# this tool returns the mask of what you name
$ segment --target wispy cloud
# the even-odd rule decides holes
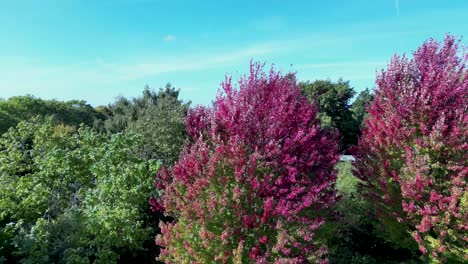
[[[144,54],[144,56],[131,59],[118,58],[114,60],[103,57],[92,58],[83,63],[61,64],[44,64],[33,58],[10,58],[0,61],[0,86],[2,90],[2,96],[8,96],[29,93],[39,94],[35,91],[45,91],[59,98],[84,97],[93,88],[93,96],[101,101],[108,96],[126,92],[136,85],[164,79],[175,76],[181,80],[186,80],[197,71],[209,72],[205,82],[217,83],[219,77],[215,80],[210,80],[209,74],[215,71],[225,73],[230,71],[235,74],[235,70],[247,64],[250,59],[271,62],[293,64],[293,69],[306,79],[334,77],[339,75],[345,78],[354,78],[368,79],[373,77],[376,68],[384,67],[386,62],[376,61],[345,61],[317,61],[322,57],[323,49],[332,47],[339,48],[342,43],[358,43],[367,42],[370,37],[386,38],[390,36],[375,34],[358,36],[342,34],[338,36],[332,34],[316,35],[284,39],[248,45],[238,48],[225,49],[215,48],[208,50],[193,50],[189,53],[177,52],[169,55],[155,54]],[[301,57],[305,54],[309,54],[308,59],[318,63],[295,64],[306,61]],[[395,33],[390,37],[395,37]]]
[[[317,35],[255,44],[228,50],[196,52],[181,54],[177,53],[165,56],[148,54],[138,59],[114,61],[99,57],[83,63],[56,65],[45,65],[31,62],[26,59],[12,59],[16,64],[9,60],[0,62],[0,87],[8,87],[3,89],[9,89],[11,94],[17,94],[22,91],[30,91],[42,87],[67,87],[71,89],[85,86],[92,87],[112,87],[135,81],[143,83],[162,75],[172,73],[185,73],[191,71],[197,71],[217,69],[232,69],[232,67],[240,64],[245,65],[251,58],[272,62],[271,59],[281,55],[302,52],[313,49],[351,41],[364,41],[370,36],[351,36]],[[342,62],[322,62],[310,64],[292,65],[295,70],[307,72],[311,70],[315,72],[322,71],[327,73],[333,71],[359,67],[360,68],[374,69],[386,64],[379,61],[346,61]]]
[[[176,36],[174,35],[167,35],[162,39],[167,42],[174,41],[176,40]]]
[[[270,54],[276,51],[279,51],[279,48],[267,45],[260,45],[256,46],[250,46],[245,48],[218,53],[210,54],[204,54],[192,56],[183,56],[160,58],[149,61],[130,63],[123,65],[113,65],[108,69],[111,74],[109,80],[123,80],[121,81],[140,79],[149,76],[153,76],[172,72],[195,71],[216,68],[238,62],[246,61],[252,58]]]
[[[141,60],[128,61],[124,63],[114,63],[99,57],[86,63],[65,65],[41,65],[30,63],[23,61],[12,67],[10,63],[0,64],[0,87],[9,87],[12,89],[21,89],[21,87],[56,87],[75,87],[83,85],[97,86],[102,85],[110,85],[122,82],[140,80],[144,83],[148,78],[167,73],[192,71],[196,71],[217,68],[221,66],[225,67],[239,62],[243,62],[279,51],[279,47],[264,44],[249,46],[240,49],[208,54],[192,55],[185,55],[158,57],[151,59],[146,58]]]

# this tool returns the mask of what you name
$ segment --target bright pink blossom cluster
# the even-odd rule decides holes
[[[363,180],[369,193],[378,204],[378,208],[384,215],[401,223],[413,237],[418,244],[421,252],[434,260],[446,260],[450,258],[461,258],[468,261],[466,257],[468,218],[467,214],[468,192],[466,181],[468,170],[468,132],[467,128],[468,116],[468,96],[467,53],[459,48],[459,43],[451,36],[447,36],[443,45],[431,39],[425,43],[414,53],[412,59],[395,56],[390,63],[387,70],[381,72],[377,79],[377,88],[375,98],[369,109],[369,114],[362,137],[356,150],[357,166],[356,174]]]
[[[156,181],[157,187],[165,192],[160,199],[151,201],[155,209],[175,218],[174,222],[161,224],[161,233],[156,243],[162,247],[160,259],[169,263],[297,263],[326,262],[325,249],[314,240],[314,232],[325,222],[320,216],[322,210],[331,206],[336,198],[333,186],[336,178],[334,166],[338,160],[337,135],[322,131],[316,118],[317,110],[301,94],[294,79],[272,69],[268,74],[263,71],[264,65],[251,64],[249,76],[240,79],[238,89],[234,88],[230,78],[226,79],[212,108],[198,107],[190,111],[187,118],[187,130],[191,139],[180,156],[180,160],[171,168],[162,170]]]

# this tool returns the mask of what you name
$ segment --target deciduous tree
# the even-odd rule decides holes
[[[452,263],[467,261],[467,212],[468,190],[466,182],[468,167],[467,125],[468,121],[468,79],[465,75],[468,56],[453,36],[447,36],[443,45],[432,39],[424,43],[413,55],[413,58],[395,56],[386,69],[378,75],[376,92],[359,146],[356,150],[357,166],[356,174],[365,182],[365,187],[381,213],[382,221],[387,228],[389,236],[401,241],[411,235],[422,253],[433,261]]]
[[[131,99],[121,97],[107,107],[99,107],[99,109],[107,118],[100,122],[96,123],[95,127],[100,131],[104,131],[110,134],[127,131],[141,135],[146,143],[140,151],[140,156],[146,159],[157,159],[167,165],[173,164],[178,157],[186,138],[185,125],[185,119],[190,103],[184,103],[179,98],[179,90],[177,90],[168,83],[165,88],[158,91],[151,90],[149,87],[145,87],[142,96]]]
[[[6,100],[0,99],[0,135],[6,132],[10,127],[14,127],[21,121],[26,121],[38,115],[46,116],[51,115],[59,122],[69,125],[77,127],[81,124],[92,126],[95,121],[104,118],[104,116],[98,112],[91,106],[84,101],[80,100],[72,100],[64,102],[55,100],[45,100],[29,95],[25,96],[18,96],[12,97]]]
[[[144,243],[152,238],[155,230],[148,217],[149,210],[147,201],[152,192],[152,178],[158,166],[154,160],[147,161],[138,157],[137,152],[142,143],[142,138],[133,134],[116,134],[109,137],[95,132],[83,126],[77,130],[71,126],[59,125],[49,118],[36,118],[28,122],[23,121],[3,135],[0,141],[0,237],[5,239],[0,244],[0,258],[10,263],[116,263],[120,257],[130,257],[130,261],[141,261],[147,254]]]
[[[355,94],[354,89],[349,85],[349,81],[344,81],[340,78],[337,82],[333,82],[330,80],[317,80],[313,82],[305,82],[301,83],[301,88],[303,92],[310,100],[318,105],[319,110],[318,118],[319,117],[324,127],[338,130],[340,135],[340,151],[347,151],[348,147],[357,143],[357,135],[359,130],[359,126],[353,118],[353,114],[350,109],[351,106],[350,101]]]
[[[286,77],[273,69],[268,73],[263,72],[263,65],[253,64],[250,69],[250,75],[240,79],[238,90],[234,87],[230,78],[226,79],[214,105],[210,108],[198,107],[189,112],[187,119],[187,131],[191,140],[184,150],[179,161],[172,167],[161,172],[156,180],[157,188],[163,191],[162,199],[151,199],[153,209],[174,217],[175,221],[160,225],[162,233],[157,239],[157,244],[163,247],[160,259],[169,263],[298,263],[325,262],[325,249],[314,238],[315,231],[324,223],[320,212],[335,202],[334,182],[336,177],[334,166],[338,160],[337,135],[323,131],[316,116],[317,110],[301,93],[293,78]]]

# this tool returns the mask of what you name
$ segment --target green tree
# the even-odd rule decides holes
[[[333,128],[338,130],[340,134],[340,148],[342,151],[346,151],[348,147],[357,143],[357,136],[359,128],[356,124],[353,118],[353,114],[350,109],[350,101],[355,94],[354,89],[349,85],[349,81],[344,81],[340,78],[337,82],[333,82],[330,80],[317,80],[313,82],[304,82],[300,84],[304,95],[317,104],[319,108],[319,117],[324,127]]]
[[[64,102],[55,100],[45,100],[29,95],[26,96],[17,96],[9,98],[8,100],[0,99],[0,134],[4,133],[11,127],[16,126],[20,121],[27,120],[38,115],[50,115],[54,116],[56,120],[62,123],[75,126],[79,126],[81,123],[91,127],[96,120],[104,118],[104,116],[98,112],[91,106],[84,101],[80,100],[72,100]]]
[[[360,92],[354,101],[351,105],[350,110],[351,110],[353,119],[358,126],[361,127],[365,118],[368,116],[367,109],[367,108],[371,103],[373,101],[374,95],[370,92],[368,88],[366,88],[366,89]],[[359,136],[360,134],[360,129],[359,131]]]
[[[149,211],[148,200],[152,194],[152,179],[159,165],[153,160],[145,161],[136,154],[143,143],[141,136],[129,133],[124,134],[120,133],[110,136],[99,134],[83,126],[78,129],[64,125],[59,125],[50,118],[35,118],[30,122],[20,122],[17,127],[9,130],[0,140],[0,237],[5,238],[0,245],[0,258],[9,262],[38,263],[115,263],[120,259],[141,262],[148,254],[145,244],[151,244],[155,232]]]
[[[185,117],[189,107],[189,103],[185,103],[179,99],[179,90],[177,90],[168,83],[165,88],[158,91],[151,90],[149,87],[145,87],[142,96],[131,100],[123,97],[118,98],[117,101],[107,107],[99,107],[98,111],[106,115],[107,119],[96,124],[96,128],[101,131],[105,131],[110,134],[126,131],[142,135],[146,143],[141,149],[140,154],[147,159],[156,159],[162,161],[165,165],[170,165],[177,160],[181,149],[186,139],[185,124]]]

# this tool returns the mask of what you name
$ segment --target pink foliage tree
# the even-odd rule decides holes
[[[383,70],[377,78],[377,87],[374,101],[368,110],[370,115],[366,122],[360,142],[355,151],[357,161],[356,175],[364,181],[364,186],[375,202],[383,220],[391,234],[401,243],[402,237],[395,236],[397,226],[418,244],[420,251],[434,262],[454,260],[468,261],[466,251],[468,239],[467,233],[468,223],[467,209],[468,201],[468,191],[466,181],[468,170],[467,164],[468,158],[467,124],[468,120],[468,100],[467,53],[459,47],[459,43],[453,36],[447,36],[443,45],[431,39],[423,44],[413,55],[412,59],[396,56],[391,60],[387,70]]]
[[[314,237],[314,233],[324,222],[320,211],[331,206],[335,200],[334,184],[336,176],[334,166],[338,160],[337,135],[322,131],[316,117],[317,111],[301,94],[292,75],[284,76],[272,68],[268,74],[263,71],[263,65],[251,64],[249,76],[240,78],[238,90],[233,85],[230,78],[226,79],[212,108],[198,107],[189,112],[186,123],[188,132],[191,139],[181,154],[180,159],[172,168],[162,170],[155,181],[157,186],[163,193],[160,199],[151,199],[152,208],[175,218],[171,223],[161,223],[161,234],[157,238],[157,244],[162,247],[160,260],[171,263],[295,263],[326,262],[325,249]]]

